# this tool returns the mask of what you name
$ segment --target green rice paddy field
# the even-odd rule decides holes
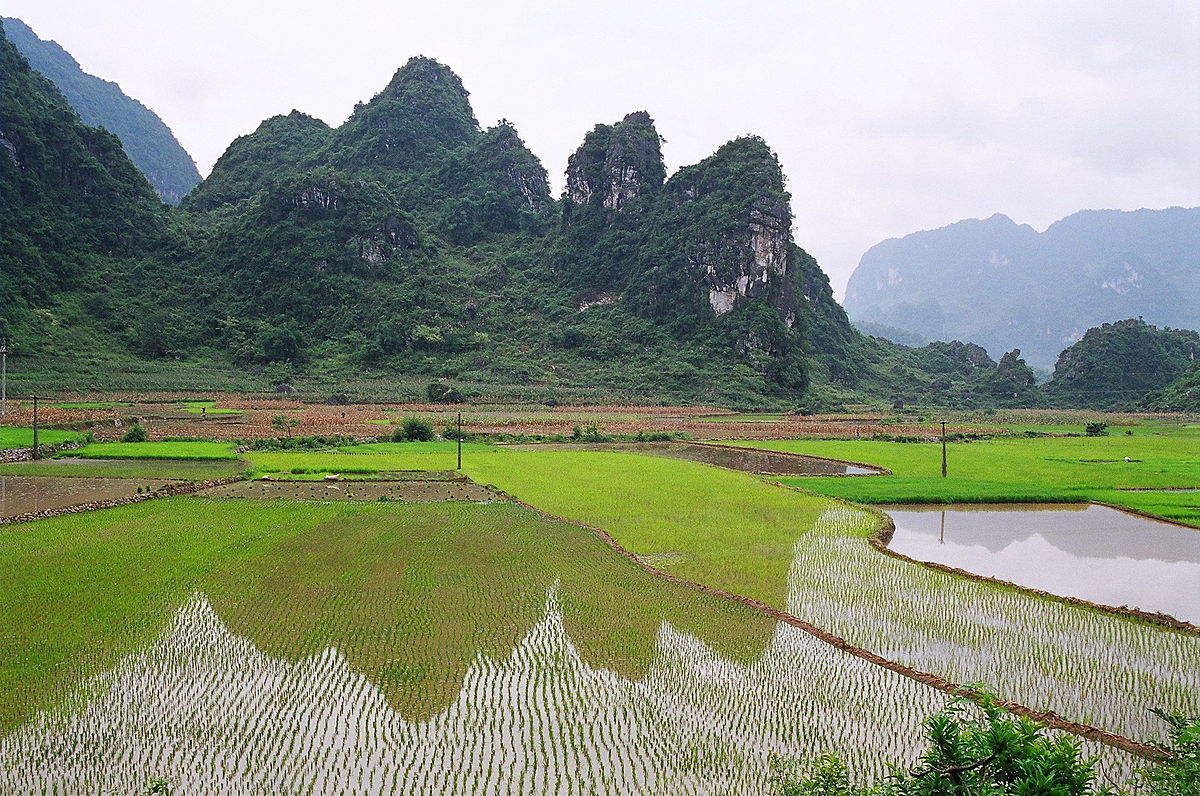
[[[593,534],[510,504],[371,505],[170,498],[4,530],[0,580],[0,791],[105,792],[165,776],[185,793],[252,792],[754,793],[762,789],[768,753],[793,755],[842,747],[866,769],[880,776],[884,759],[910,759],[919,721],[942,701],[939,692],[874,666],[733,602],[660,580],[615,554]]]
[[[766,449],[867,462],[890,468],[895,475],[882,478],[781,478],[783,482],[828,495],[866,503],[1110,502],[1200,527],[1200,500],[1196,493],[1155,490],[1200,488],[1200,426],[1156,427],[1152,434],[1141,428],[1133,435],[989,440],[948,444],[948,478],[940,478],[941,444],[834,440],[806,440],[735,443]]]
[[[772,754],[794,757],[836,752],[873,779],[917,754],[921,720],[943,703],[941,692],[851,655],[738,603],[659,578],[614,552],[595,533],[509,503],[424,503],[178,497],[0,527],[0,793],[133,793],[162,777],[181,793],[764,793]],[[1150,707],[1200,714],[1200,637],[939,572],[882,555],[866,543],[880,515],[824,495],[861,500],[1109,500],[1192,521],[1195,493],[1122,493],[1118,487],[1200,486],[1196,432],[1183,428],[1129,437],[1009,440],[951,445],[951,479],[937,479],[940,447],[897,443],[802,441],[759,445],[887,466],[894,476],[786,479],[800,490],[711,465],[638,453],[464,446],[464,473],[561,518],[602,528],[651,566],[782,609],[885,657],[958,682],[989,681],[1002,697],[1140,739],[1161,734]],[[136,477],[191,466],[237,469],[274,478],[376,477],[393,472],[454,470],[453,443],[389,443],[323,452],[234,452],[224,443],[106,444],[85,447],[86,463],[55,460],[18,466]],[[1129,757],[1088,744],[1111,778],[1129,770]]]

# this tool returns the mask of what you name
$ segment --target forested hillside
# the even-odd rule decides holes
[[[415,374],[479,385],[537,385],[550,400],[560,387],[604,387],[647,399],[811,408],[861,400],[965,406],[1016,405],[1038,401],[1031,374],[1016,351],[994,362],[979,346],[946,342],[911,349],[863,336],[851,327],[817,262],[792,240],[790,199],[777,158],[763,139],[751,136],[729,141],[708,158],[667,176],[655,123],[644,110],[592,129],[568,161],[564,197],[553,199],[544,167],[508,121],[481,128],[460,79],[446,66],[425,58],[412,58],[379,93],[336,129],[300,112],[268,119],[256,131],[233,142],[207,179],[175,211],[161,205],[110,134],[84,125],[52,84],[34,71],[7,41],[0,41],[5,59],[3,158],[5,302],[0,330],[35,359],[65,353],[211,363],[217,367],[272,372],[281,380],[302,374]]]
[[[119,138],[126,153],[164,201],[176,205],[201,179],[194,163],[167,126],[154,112],[136,100],[124,94],[119,85],[85,73],[73,57],[54,41],[41,40],[22,20],[0,17],[9,39],[28,60],[33,68],[52,81],[87,125],[105,128]]]
[[[1200,330],[1200,217],[1200,208],[1177,208],[1132,211],[1087,210],[1062,219],[1040,233],[999,214],[985,220],[970,220],[880,243],[864,254],[847,287],[846,308],[854,322],[863,322],[898,339],[968,340],[986,347],[992,355],[1020,346],[1033,366],[1049,370],[1061,350],[1077,340],[1089,328],[1131,317],[1144,317],[1148,323]]]
[[[1147,402],[1146,394],[1166,388],[1186,373],[1200,358],[1200,332],[1155,327],[1138,318],[1125,320],[1091,329],[1079,341],[1062,352],[1057,361],[1052,381],[1047,386],[1048,393],[1058,405],[1110,409],[1133,408]],[[1149,403],[1179,403],[1187,394],[1182,382],[1162,396],[1150,399]]]

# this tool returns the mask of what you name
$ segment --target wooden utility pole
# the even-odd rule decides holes
[[[457,412],[457,465],[456,469],[461,471],[462,463],[462,427],[461,412]]]
[[[7,343],[6,339],[0,339],[0,420],[6,417],[7,407],[6,374]]]
[[[940,421],[942,429],[941,432],[942,456],[941,467],[941,477],[945,478],[947,475],[947,459],[946,436],[946,421]]]
[[[38,437],[39,427],[38,405],[39,397],[33,395],[33,428],[32,451],[32,457],[35,461],[40,458]]]

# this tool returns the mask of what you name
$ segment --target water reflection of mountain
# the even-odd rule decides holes
[[[961,545],[981,546],[996,554],[1014,543],[1039,535],[1056,548],[1078,558],[1119,558],[1200,563],[1200,531],[1157,521],[1098,505],[1047,505],[1036,506],[983,506],[957,505],[953,508],[930,506],[884,506],[884,510],[894,519],[898,530],[929,536],[943,534],[942,517],[945,521],[944,534],[946,541]]]
[[[231,632],[201,594],[179,611],[170,628],[150,646],[82,684],[64,710],[41,714],[0,742],[0,789],[9,792],[105,792],[160,775],[187,794],[287,792],[455,793],[758,793],[766,778],[768,753],[812,754],[835,749],[852,758],[852,765],[880,774],[883,760],[912,758],[919,719],[942,701],[938,692],[836,650],[789,625],[778,624],[758,661],[735,663],[695,637],[663,622],[654,636],[654,656],[638,680],[586,662],[567,631],[557,594],[552,590],[539,619],[505,656],[476,655],[449,705],[424,719],[406,719],[369,676],[357,671],[341,648],[330,647],[293,663],[273,657]]]

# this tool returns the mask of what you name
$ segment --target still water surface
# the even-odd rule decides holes
[[[947,507],[910,505],[882,507],[895,521],[896,531],[888,547],[917,560],[932,561],[1053,593],[1108,605],[1136,607],[1146,611],[1166,613],[1178,619],[1200,624],[1200,530],[1190,529],[1096,505],[957,505]]]
[[[0,475],[0,517],[11,517],[23,514],[131,496],[142,490],[153,489],[171,482],[157,479],[138,479]]]

